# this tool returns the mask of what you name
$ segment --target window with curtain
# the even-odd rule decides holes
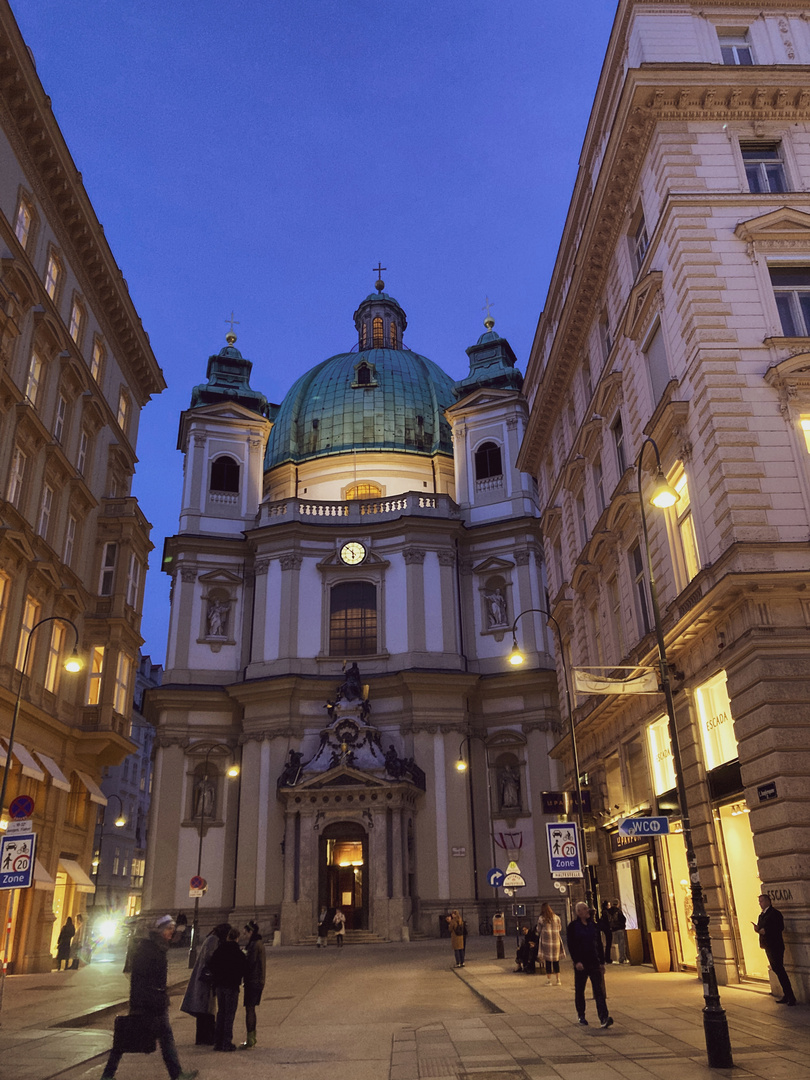
[[[332,587],[330,597],[330,655],[348,657],[377,653],[377,609],[376,586],[368,582],[343,582]]]

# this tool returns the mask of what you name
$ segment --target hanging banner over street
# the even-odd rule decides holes
[[[553,878],[579,878],[583,876],[576,824],[569,822],[560,823],[546,823],[550,870]]]
[[[639,671],[636,667],[625,669],[637,673],[626,678],[609,677],[598,672],[603,669],[574,667],[573,671],[575,691],[584,694],[651,694],[660,692],[657,674],[654,669],[649,668]]]

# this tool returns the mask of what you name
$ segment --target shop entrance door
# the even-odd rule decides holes
[[[319,851],[319,909],[328,908],[341,909],[346,917],[346,929],[368,929],[368,837],[362,826],[353,822],[339,822],[329,826],[321,833]]]
[[[649,932],[662,929],[662,909],[658,876],[655,857],[652,853],[644,853],[615,864],[619,883],[621,902],[627,921],[627,929],[638,929],[641,933],[641,941],[643,952],[643,962],[648,964],[651,960],[649,940]]]

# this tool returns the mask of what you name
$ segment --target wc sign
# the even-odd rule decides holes
[[[568,822],[546,823],[550,870],[553,878],[579,878],[583,876],[576,824]]]

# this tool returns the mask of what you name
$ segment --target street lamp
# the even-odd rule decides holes
[[[94,878],[95,890],[92,898],[91,909],[94,914],[96,903],[96,899],[98,892],[98,883],[104,834],[104,829],[106,821],[107,809],[110,799],[116,799],[119,803],[119,813],[114,822],[115,827],[122,828],[126,825],[126,819],[123,812],[123,806],[121,798],[117,794],[112,794],[106,797],[108,801],[103,810],[100,825],[99,838],[99,842],[92,861],[92,866],[94,873]]]
[[[228,747],[220,743],[214,743],[209,745],[205,753],[203,773],[199,790],[200,794],[199,800],[200,808],[199,837],[196,877],[200,877],[201,871],[204,824],[206,813],[206,797],[209,781],[208,769],[211,754],[230,754]],[[194,912],[189,948],[188,967],[193,968],[196,961],[198,949],[198,938],[199,890],[195,897]],[[239,767],[233,760],[226,771],[227,778],[236,778],[239,774]],[[214,791],[211,810],[213,815],[215,796]]]
[[[512,626],[513,644],[508,660],[514,667],[524,663],[525,659],[518,646],[516,630],[518,622],[524,615],[535,612],[541,614],[555,629],[558,642],[560,660],[562,666],[566,703],[569,719],[577,808],[580,853],[586,870],[584,876],[585,900],[589,907],[593,908],[593,888],[592,867],[587,862],[583,805],[574,717],[569,687],[569,681],[561,629],[556,619],[544,609],[532,608],[521,611],[516,617]]]
[[[648,443],[654,448],[656,459],[655,487],[650,502],[660,509],[675,505],[679,496],[667,483],[663,474],[658,446],[652,438],[646,437],[641,446],[638,459],[638,490],[642,522],[642,527],[662,685],[665,698],[677,791],[692,897],[692,920],[695,930],[699,961],[704,990],[704,1029],[709,1066],[713,1068],[732,1068],[733,1064],[727,1017],[721,1006],[709,932],[709,917],[706,912],[704,897],[699,877],[686,796],[678,731],[675,716],[673,697],[649,542],[645,505],[642,489],[642,462],[645,448]]]

